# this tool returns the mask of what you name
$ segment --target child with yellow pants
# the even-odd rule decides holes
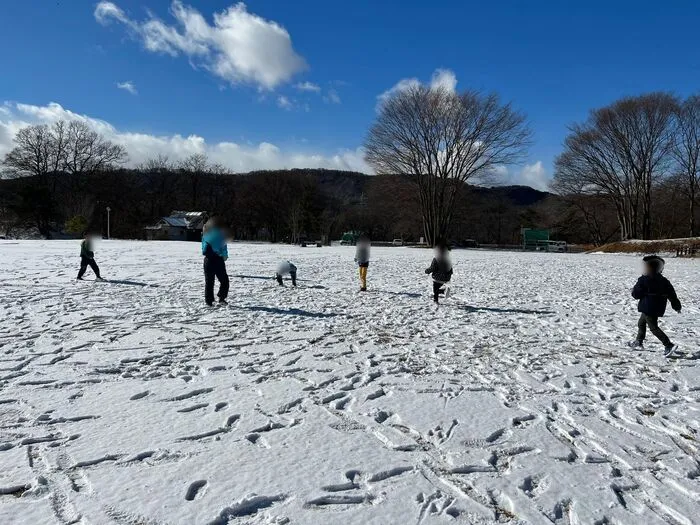
[[[356,252],[354,260],[358,264],[359,268],[360,283],[361,285],[360,291],[367,291],[367,273],[370,260],[370,240],[368,236],[363,234],[358,239],[356,247]]]

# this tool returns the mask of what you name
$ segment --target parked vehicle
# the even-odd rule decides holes
[[[359,236],[359,232],[350,231],[352,232],[345,232],[341,239],[340,244],[344,246],[354,246]]]
[[[547,248],[548,251],[553,252],[566,252],[567,250],[567,243],[564,241],[549,241]]]
[[[392,241],[392,245],[395,246],[403,246],[404,244],[403,240],[401,239],[395,239]]]

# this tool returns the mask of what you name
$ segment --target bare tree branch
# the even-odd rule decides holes
[[[417,184],[427,242],[432,243],[447,235],[451,224],[457,197],[461,188],[468,181],[493,172],[497,167],[513,163],[522,159],[531,140],[531,133],[525,122],[525,118],[508,104],[501,104],[496,95],[485,95],[469,91],[459,94],[445,89],[422,86],[413,86],[395,94],[383,103],[380,114],[371,129],[365,142],[366,160],[379,173],[412,175]]]

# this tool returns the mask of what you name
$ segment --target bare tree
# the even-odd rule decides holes
[[[62,164],[63,171],[70,173],[92,173],[109,169],[126,161],[127,155],[125,148],[106,139],[96,131],[92,130],[88,124],[82,121],[75,120],[69,122],[65,131],[65,147],[64,160]]]
[[[48,184],[48,174],[65,173],[93,173],[100,170],[107,169],[124,162],[127,156],[124,147],[107,140],[82,121],[57,121],[52,126],[44,125],[31,125],[19,130],[14,139],[16,146],[5,156],[4,165],[20,176],[37,176],[43,184]]]
[[[677,102],[673,96],[663,93],[653,93],[646,95],[621,99],[607,107],[593,111],[586,122],[572,126],[565,142],[565,151],[556,159],[555,184],[561,187],[578,187],[580,192],[590,194],[600,193],[606,195],[616,208],[622,239],[637,238],[641,229],[642,237],[647,238],[651,237],[651,216],[652,186],[659,178],[668,174],[671,147],[673,143],[673,117]]]
[[[159,155],[149,159],[137,166],[137,170],[144,174],[146,181],[145,190],[144,194],[146,195],[148,204],[149,216],[153,218],[161,216],[167,212],[166,207],[170,200],[176,176],[174,172],[175,166],[166,155]]]
[[[194,211],[197,207],[199,199],[199,190],[202,178],[205,174],[209,172],[210,166],[208,158],[205,154],[198,153],[191,155],[179,163],[179,169],[188,175],[191,198],[191,205]]]
[[[688,198],[689,204],[689,236],[693,238],[696,234],[695,216],[696,212],[696,201],[700,192],[700,95],[693,95],[681,103],[677,109],[677,127],[673,149],[673,155],[678,165],[679,173],[679,180]]]
[[[289,208],[288,217],[288,225],[290,232],[290,244],[297,244],[300,239],[301,230],[304,218],[304,212],[305,212],[302,201],[300,199],[296,199]]]
[[[469,180],[492,173],[499,166],[510,164],[522,159],[531,136],[523,115],[517,112],[508,104],[501,104],[496,94],[484,95],[470,91],[458,94],[446,89],[421,86],[414,86],[396,93],[383,103],[378,118],[370,130],[365,143],[366,161],[379,173],[412,175],[417,183],[426,240],[432,244],[442,237],[447,236],[453,217],[456,199],[463,185]]]
[[[167,155],[158,154],[157,156],[148,159],[142,163],[138,165],[136,169],[143,172],[162,172],[173,171],[173,165]]]
[[[14,137],[15,147],[5,155],[3,164],[14,176],[36,176],[42,184],[47,185],[51,164],[52,139],[50,127],[46,125],[32,125],[20,129]]]
[[[209,185],[209,197],[208,204],[211,210],[219,212],[223,206],[222,201],[223,196],[220,189],[222,178],[228,175],[229,171],[223,164],[217,163],[213,163],[208,166],[207,172],[211,178],[211,182]]]
[[[587,184],[587,181],[582,178],[577,176],[567,177],[560,173],[554,180],[550,188],[561,197],[566,204],[567,208],[575,210],[583,221],[589,234],[591,241],[597,246],[602,245],[607,239],[603,232],[603,225],[601,221],[600,204],[605,197],[598,188]]]

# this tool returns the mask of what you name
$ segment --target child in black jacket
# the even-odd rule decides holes
[[[92,247],[92,241],[89,232],[85,232],[81,244],[80,258],[81,258],[80,268],[77,277],[78,280],[82,280],[88,266],[92,269],[96,276],[96,280],[103,280],[100,274],[100,270],[94,259],[94,253]]]
[[[435,248],[435,254],[430,267],[425,270],[426,274],[432,275],[433,281],[433,299],[436,304],[439,304],[439,296],[445,294],[446,290],[445,286],[451,279],[453,272],[452,264],[449,257],[449,248],[445,242],[438,242]]]
[[[671,302],[672,309],[681,313],[681,304],[671,283],[662,274],[666,262],[659,256],[648,256],[643,258],[644,264],[644,274],[639,278],[632,291],[632,296],[639,301],[638,310],[641,314],[638,324],[638,332],[636,340],[630,345],[634,347],[641,347],[645,339],[647,326],[651,331],[664,345],[666,357],[671,355],[677,347],[658,326],[658,319],[665,314],[667,301]]]

